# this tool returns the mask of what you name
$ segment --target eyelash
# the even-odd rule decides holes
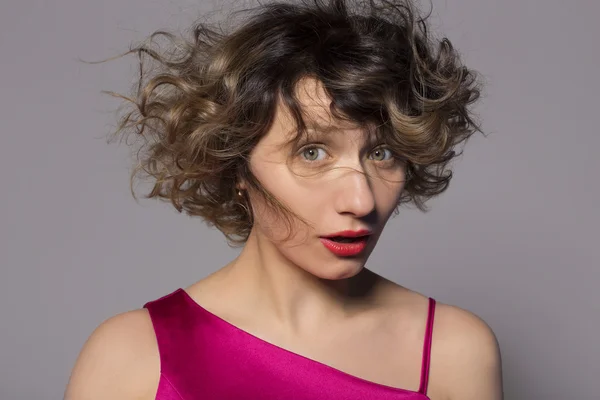
[[[315,149],[316,150],[323,150],[326,154],[327,152],[325,149],[323,144],[317,143],[312,143],[304,146],[298,151],[298,155],[303,156],[306,151]],[[391,155],[390,159],[384,160],[378,161],[380,162],[392,161],[399,158],[395,156],[394,152],[387,147],[383,146],[384,145],[379,145],[371,151],[370,155],[377,151],[385,150],[389,151]],[[308,160],[304,157],[304,161],[311,163],[321,162],[324,160]]]

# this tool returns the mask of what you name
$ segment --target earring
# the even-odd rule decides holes
[[[250,219],[252,218],[252,214],[251,213],[248,206],[247,201],[242,190],[238,189],[237,192],[238,199],[235,202],[238,206],[242,208],[246,214]]]

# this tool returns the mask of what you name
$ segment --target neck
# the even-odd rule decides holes
[[[252,233],[239,256],[227,267],[229,287],[235,288],[235,302],[251,309],[256,318],[275,319],[276,323],[294,331],[312,331],[335,319],[346,318],[365,307],[365,299],[373,293],[376,275],[364,268],[354,277],[337,280],[327,280],[316,277],[286,259],[270,241]]]

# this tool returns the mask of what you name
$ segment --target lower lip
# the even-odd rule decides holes
[[[325,238],[320,238],[321,241],[326,248],[336,255],[344,257],[355,256],[361,253],[365,249],[368,239],[369,238],[365,236],[354,242],[348,243],[342,243],[338,242]]]

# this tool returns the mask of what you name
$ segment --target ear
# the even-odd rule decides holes
[[[247,185],[245,181],[246,180],[239,180],[235,187],[238,190],[247,190]]]
[[[236,182],[235,186],[236,190],[243,190],[243,191],[247,190],[249,185],[248,185],[246,177],[247,172],[246,169],[247,167],[244,165],[240,165],[238,168],[237,173]]]
[[[248,168],[246,166],[242,166],[238,169],[236,182],[235,186],[236,190],[240,190],[247,191],[250,186],[248,183],[248,177],[249,173],[246,168]]]

